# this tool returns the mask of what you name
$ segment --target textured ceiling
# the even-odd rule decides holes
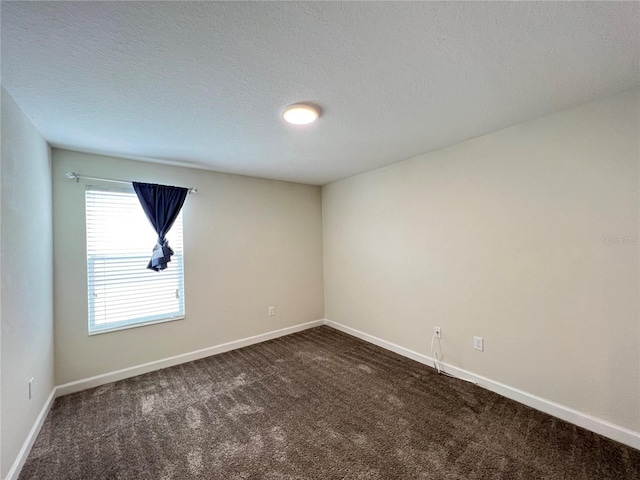
[[[438,3],[272,2],[1,2],[2,84],[53,146],[318,185],[383,166],[532,118],[640,85],[640,2],[588,2]],[[300,127],[285,125],[279,115],[287,104],[307,100],[321,106],[324,114],[315,125]]]

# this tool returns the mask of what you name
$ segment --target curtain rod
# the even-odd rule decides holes
[[[70,179],[75,179],[77,183],[82,177],[82,179],[102,181],[106,182],[126,184],[130,184],[133,182],[122,180],[105,178],[88,176],[82,175],[75,172],[67,172],[66,177]],[[197,187],[188,187],[188,193],[191,194],[197,193]]]

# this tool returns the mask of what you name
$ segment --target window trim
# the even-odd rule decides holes
[[[184,245],[184,222],[182,225],[182,252],[176,252],[172,258],[176,260],[179,258],[182,269],[182,275],[178,276],[179,286],[179,290],[182,294],[180,299],[181,312],[169,312],[152,316],[147,320],[138,321],[134,323],[125,320],[114,322],[110,322],[111,326],[103,328],[96,328],[95,315],[92,315],[92,310],[96,306],[90,299],[90,263],[94,263],[96,259],[91,259],[87,249],[85,252],[85,268],[87,283],[87,329],[88,336],[100,335],[105,333],[109,333],[124,330],[186,319],[185,284]],[[85,185],[85,222],[87,221],[87,192],[91,190],[98,191],[117,192],[131,194],[136,198],[136,194],[133,188],[111,187],[99,185]],[[85,236],[88,234],[87,225],[85,224]],[[85,246],[87,239],[85,238]],[[180,215],[182,218],[182,211]]]

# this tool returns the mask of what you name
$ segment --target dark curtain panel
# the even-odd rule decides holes
[[[185,201],[189,189],[178,187],[132,182],[135,191],[143,209],[158,235],[157,243],[153,250],[151,260],[146,268],[158,271],[164,270],[174,253],[165,237],[175,221]]]

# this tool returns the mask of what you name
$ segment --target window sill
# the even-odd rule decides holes
[[[135,328],[164,323],[185,319],[187,316],[178,316],[159,320],[155,320],[147,322],[133,324],[96,330],[87,332],[90,337],[91,336],[97,335]]]

